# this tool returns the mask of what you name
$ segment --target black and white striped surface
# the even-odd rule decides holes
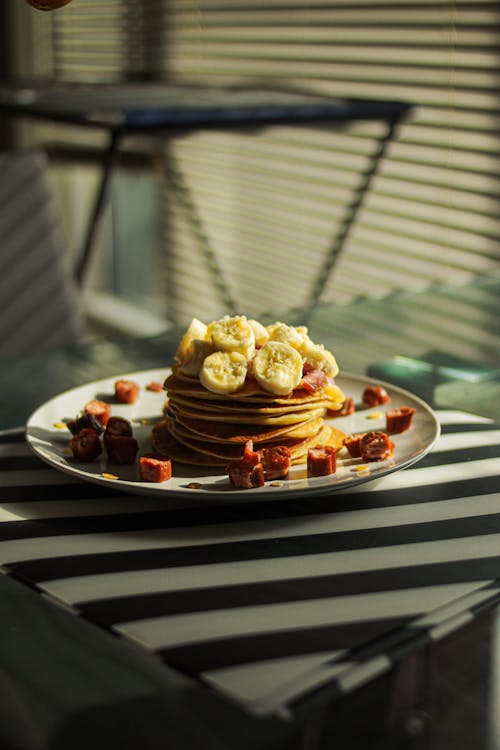
[[[320,689],[345,694],[385,671],[410,649],[442,637],[472,620],[477,612],[500,601],[500,426],[485,418],[454,411],[440,411],[442,433],[435,447],[420,463],[374,484],[309,499],[189,505],[155,496],[132,496],[75,480],[41,463],[30,451],[20,431],[0,433],[0,562],[4,571],[34,586],[43,594],[59,600],[76,614],[139,644],[175,668],[194,677],[256,714],[285,713]]]

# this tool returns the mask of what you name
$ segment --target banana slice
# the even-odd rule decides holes
[[[253,373],[260,386],[265,390],[277,395],[288,395],[297,387],[301,380],[303,364],[301,355],[290,344],[278,341],[269,341],[257,351],[253,361]]]
[[[224,316],[224,317],[209,324],[207,331],[207,338],[211,340],[214,350],[218,351],[233,352],[237,352],[245,356],[247,360],[252,358],[255,350],[255,338],[253,330],[245,316]]]
[[[214,393],[223,394],[233,393],[243,386],[247,373],[247,360],[245,356],[238,352],[231,352],[217,351],[206,357],[203,362],[199,377],[203,386]]]
[[[329,377],[335,377],[338,373],[339,369],[333,354],[329,351],[321,344],[316,344],[306,337],[303,343],[299,350],[305,362],[313,367],[321,370]]]
[[[185,358],[180,365],[180,370],[184,375],[192,377],[198,377],[201,371],[205,358],[213,352],[210,342],[199,339],[193,339]]]
[[[193,318],[182,338],[175,354],[175,359],[181,366],[184,362],[192,357],[192,345],[194,340],[205,340],[207,332],[207,327],[203,322],[196,318]]]
[[[263,346],[269,339],[269,334],[264,325],[258,321],[254,319],[249,319],[248,322],[254,333],[255,345],[259,347]]]
[[[267,330],[270,340],[283,342],[288,344],[299,351],[304,342],[304,334],[307,335],[307,328],[303,327],[301,329],[279,322],[277,322],[267,327]]]

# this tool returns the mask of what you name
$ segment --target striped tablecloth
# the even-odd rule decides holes
[[[456,411],[439,411],[442,433],[434,449],[416,466],[391,475],[379,483],[309,499],[256,502],[185,504],[153,496],[133,496],[75,480],[46,466],[31,454],[20,431],[0,435],[0,561],[4,571],[67,605],[72,612],[141,645],[172,666],[235,701],[254,714],[289,713],[320,688],[330,696],[346,694],[386,670],[411,649],[440,638],[473,619],[477,612],[500,601],[500,426],[487,419]]]

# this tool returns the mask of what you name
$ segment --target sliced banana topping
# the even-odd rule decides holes
[[[253,373],[260,386],[267,391],[279,395],[288,395],[297,387],[301,380],[303,364],[301,355],[290,344],[278,341],[269,341],[257,351],[253,361]]]
[[[183,374],[192,377],[198,377],[201,371],[205,358],[212,353],[212,347],[209,341],[198,339],[193,339],[190,347],[186,355],[186,357],[180,365],[180,369]]]
[[[281,322],[277,322],[267,327],[267,331],[269,335],[269,339],[273,341],[279,341],[288,344],[299,351],[304,342],[304,331],[307,335],[307,329],[303,327],[300,329]]]
[[[193,318],[181,340],[175,355],[181,373],[189,377],[198,378],[207,389],[221,394],[234,392],[243,386],[249,373],[253,374],[257,382],[264,390],[277,395],[288,395],[300,384],[305,364],[324,372],[328,378],[334,378],[339,370],[334,355],[322,345],[316,344],[309,338],[307,326],[291,326],[279,321],[267,326],[254,319],[248,319],[243,315],[231,316],[227,315],[207,325],[197,318]],[[340,393],[333,383],[322,386],[326,396],[334,401]],[[326,392],[329,387],[333,392]]]
[[[247,358],[242,354],[237,352],[215,351],[204,359],[199,376],[203,386],[214,393],[225,394],[232,393],[236,391],[244,385],[247,373]]]
[[[210,324],[207,330],[207,337],[212,343],[213,349],[217,351],[237,352],[243,355],[250,360],[255,350],[255,339],[254,332],[249,322],[245,316],[224,316],[223,318]]]
[[[338,373],[339,369],[333,354],[326,349],[323,345],[313,343],[309,338],[305,338],[302,345],[299,350],[305,362],[313,367],[321,370],[329,377],[335,377]]]
[[[265,326],[258,321],[254,319],[249,319],[248,322],[254,333],[255,343],[256,346],[259,347],[263,346],[269,339],[269,334]]]
[[[175,360],[182,365],[187,360],[191,358],[193,353],[192,350],[194,340],[205,340],[207,332],[207,327],[203,322],[196,318],[193,318],[181,340],[175,355]]]

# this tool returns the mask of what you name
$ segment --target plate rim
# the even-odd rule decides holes
[[[374,483],[388,475],[407,468],[418,462],[433,449],[441,433],[441,426],[436,414],[430,405],[419,396],[406,389],[379,378],[347,371],[340,372],[336,378],[336,382],[344,380],[354,381],[359,385],[380,385],[402,398],[410,399],[421,411],[425,412],[433,426],[433,435],[420,452],[397,464],[381,468],[373,475],[353,477],[336,485],[325,477],[315,478],[324,481],[317,484],[311,484],[309,479],[307,486],[287,486],[288,481],[299,483],[299,479],[286,480],[278,487],[270,487],[268,482],[264,488],[241,489],[224,486],[224,489],[207,490],[202,488],[172,487],[165,483],[146,483],[139,480],[111,479],[85,470],[77,465],[65,464],[57,461],[38,445],[38,439],[30,432],[43,412],[61,400],[81,390],[91,388],[97,389],[104,384],[123,378],[129,379],[152,380],[155,372],[157,380],[159,372],[163,383],[172,369],[168,366],[139,370],[102,377],[64,390],[43,402],[30,415],[25,426],[25,440],[35,455],[54,469],[82,482],[108,486],[110,490],[118,490],[128,494],[164,496],[166,498],[179,498],[195,500],[229,502],[238,500],[255,501],[263,499],[267,502],[277,499],[290,499],[309,494],[339,493],[369,483]],[[211,467],[200,467],[200,476],[209,474]],[[214,481],[222,479],[228,475],[213,473]],[[197,481],[195,477],[184,477],[186,481]],[[52,449],[55,453],[54,444],[50,443]],[[162,418],[159,412],[158,419]]]

